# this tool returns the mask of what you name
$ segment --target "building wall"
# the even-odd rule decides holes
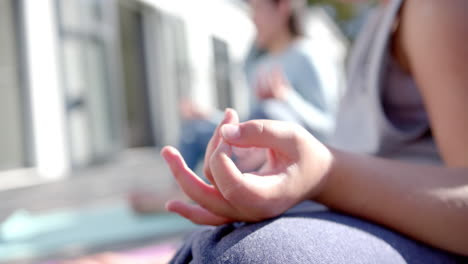
[[[0,2],[0,170],[15,168],[22,166],[24,162],[23,151],[23,143],[22,114],[20,100],[20,91],[18,83],[16,49],[14,15],[12,1],[8,0],[4,0]]]

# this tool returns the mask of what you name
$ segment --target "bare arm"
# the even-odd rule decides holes
[[[422,94],[431,123],[432,131],[443,158],[449,167],[468,167],[468,21],[467,17],[468,11],[468,0],[449,0],[445,1],[431,0],[408,0],[405,5],[403,12],[400,45],[408,62],[410,71],[415,78]]]
[[[468,169],[451,169],[429,166],[423,166],[336,151],[332,151],[335,159],[333,168],[330,173],[324,189],[317,199],[331,208],[364,218],[382,224],[418,240],[449,251],[461,254],[468,255]]]

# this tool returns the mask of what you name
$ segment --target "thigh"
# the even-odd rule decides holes
[[[191,120],[187,120],[183,121],[181,129],[181,140],[189,142],[208,141],[211,137],[218,124],[211,120],[199,119],[193,119]],[[205,139],[208,138],[208,140]]]
[[[461,259],[447,253],[419,243],[387,229],[360,219],[329,211],[320,212],[303,210],[289,212],[281,217],[260,223],[250,224],[234,224],[213,228],[205,228],[191,235],[174,259],[173,263],[316,263],[459,263]]]
[[[178,148],[185,160],[188,166],[193,170],[195,170],[199,161],[203,159],[204,153],[209,141],[211,138],[216,128],[217,124],[210,120],[197,119],[193,120],[187,120],[182,124],[180,140],[179,141]]]

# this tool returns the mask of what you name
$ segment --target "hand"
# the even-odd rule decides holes
[[[186,166],[183,159],[176,149],[169,147],[162,149],[162,154],[183,191],[199,205],[192,205],[178,201],[171,201],[166,205],[169,211],[176,212],[197,224],[216,225],[237,221],[254,222],[277,216],[303,200],[310,199],[319,194],[326,179],[327,173],[332,163],[331,152],[304,129],[297,125],[276,121],[261,120],[251,121],[241,124],[229,123],[229,111],[223,124],[219,127],[213,138],[213,143],[209,148],[217,146],[214,151],[208,150],[209,164],[204,169],[213,185],[206,184]],[[267,163],[258,171],[251,173],[241,173],[234,163],[231,158],[233,146],[241,148],[247,148],[254,147],[267,149],[268,153]]]
[[[286,100],[288,93],[292,88],[286,79],[283,72],[280,68],[276,68],[271,71],[263,74],[259,74],[259,76],[256,85],[256,95],[260,100],[273,99],[282,100]]]

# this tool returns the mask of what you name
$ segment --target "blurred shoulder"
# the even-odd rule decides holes
[[[309,55],[310,52],[313,44],[310,38],[306,37],[300,37],[296,39],[295,39],[291,45],[289,49],[289,52],[292,54],[299,56],[305,56]]]
[[[405,0],[401,16],[401,29],[402,45],[410,57],[413,52],[422,55],[418,57],[431,56],[444,56],[451,53],[466,51],[466,43],[468,40],[468,0]]]
[[[313,63],[317,58],[320,54],[324,52],[311,38],[307,37],[300,37],[293,42],[288,52],[288,56],[293,59],[299,61],[303,63]]]
[[[442,11],[442,13],[447,12],[451,10],[453,11],[457,10],[462,11],[464,11],[459,9],[467,8],[468,6],[468,2],[465,0],[442,0],[444,1],[436,0],[404,0],[404,6],[407,6],[411,8],[417,8],[412,11],[416,11],[418,10],[423,11],[427,11],[429,7],[429,9],[437,9],[438,11]]]
[[[428,32],[437,33],[438,30],[442,30],[445,32],[450,32],[454,30],[465,30],[468,25],[468,21],[467,17],[468,11],[468,1],[464,0],[406,0],[403,5],[402,18],[404,22],[404,26],[410,30],[422,30],[423,33]]]

